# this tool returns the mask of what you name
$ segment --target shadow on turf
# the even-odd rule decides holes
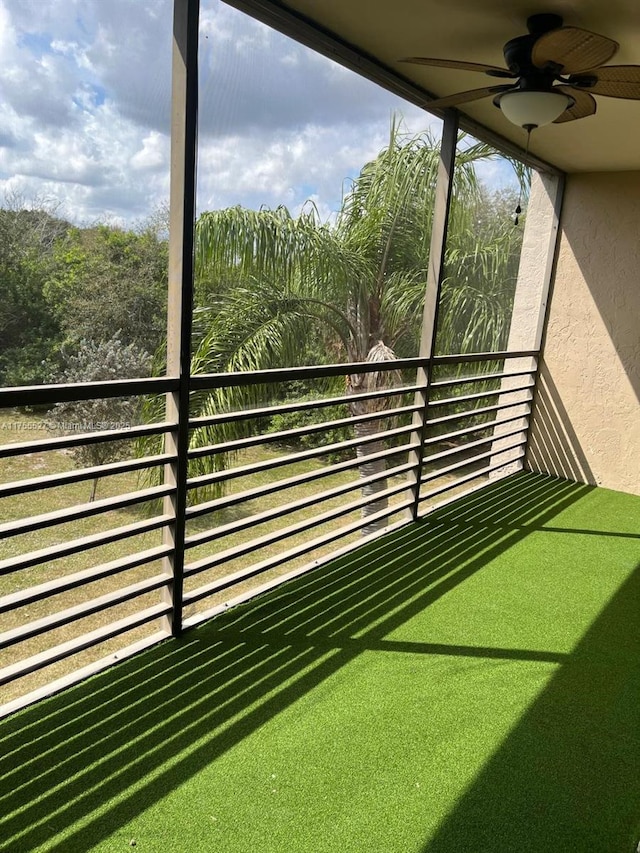
[[[640,577],[640,564],[586,633],[578,646],[501,746],[427,846],[423,853],[446,853],[470,849],[495,853],[569,851],[584,853],[635,853],[640,837]]]
[[[43,703],[0,723],[0,851],[28,851],[44,844],[49,853],[81,853],[89,850],[355,658],[363,649],[391,645],[402,652],[402,645],[385,640],[386,635],[465,580],[548,519],[586,494],[592,488],[532,475],[515,475],[397,532],[365,546],[246,605],[230,611],[179,640],[170,641]],[[486,655],[548,660],[543,651],[486,649]],[[424,652],[440,654],[479,654],[482,650],[424,644]],[[572,680],[583,690],[579,664]],[[622,677],[626,665],[616,659]]]

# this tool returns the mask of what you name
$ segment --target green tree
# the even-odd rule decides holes
[[[60,383],[98,382],[120,379],[132,379],[148,376],[150,368],[150,356],[132,343],[124,344],[118,331],[107,341],[81,340],[74,352],[64,352],[65,367],[56,378]],[[112,429],[124,429],[140,422],[142,403],[141,397],[121,397],[72,401],[56,404],[51,414],[51,427],[61,434],[87,433]],[[96,467],[125,458],[132,450],[130,440],[115,440],[95,443],[73,447],[70,452],[77,467]],[[92,480],[89,502],[95,500],[99,475]]]
[[[28,209],[21,197],[13,197],[6,200],[0,216],[0,387],[45,383],[55,364],[55,355],[61,334],[58,321],[51,311],[45,295],[46,284],[54,269],[56,247],[65,237],[70,224],[56,216],[55,212],[36,201]]]
[[[388,146],[363,169],[345,198],[335,224],[321,224],[312,206],[293,218],[286,209],[251,211],[239,207],[202,214],[196,226],[196,257],[199,271],[196,320],[197,342],[193,359],[194,372],[252,370],[306,363],[310,342],[322,341],[328,360],[381,362],[416,354],[427,275],[432,214],[440,147],[428,133],[406,138],[394,123]],[[459,234],[458,251],[467,257],[466,240],[477,246],[471,219],[482,199],[473,164],[490,154],[488,147],[477,144],[458,154],[453,233]],[[248,397],[255,389],[235,388],[204,395],[193,401],[198,413],[213,413],[257,401]],[[355,394],[399,382],[397,372],[352,373],[347,388]],[[384,472],[384,460],[366,461],[383,446],[380,441],[358,446],[361,477]],[[381,421],[374,419],[354,426],[356,437],[366,438],[381,430]],[[468,342],[488,347],[494,340],[494,331],[477,327]],[[375,401],[353,403],[353,414],[381,412],[387,403]],[[473,312],[484,311],[485,290],[481,285],[475,288]],[[385,479],[369,484],[364,493],[372,496],[387,489]],[[383,497],[365,508],[366,517],[387,507]],[[204,443],[231,437],[228,427],[223,435],[195,438]],[[504,243],[510,257],[513,228],[510,220]],[[451,280],[460,279],[467,268],[458,263]],[[383,525],[375,523],[362,529],[365,534]],[[222,466],[225,460],[218,456],[215,465]]]
[[[513,224],[518,195],[512,190],[504,189],[491,193],[481,184],[473,197],[456,200],[456,209],[465,204],[465,215],[456,218],[448,240],[444,278],[442,286],[437,343],[437,354],[464,353],[505,349],[507,343],[518,269],[523,222],[517,227]],[[528,176],[526,172],[522,177],[526,183]]]
[[[147,352],[155,352],[162,342],[166,331],[166,303],[168,254],[165,216],[160,210],[145,224],[134,230],[126,230],[106,225],[78,228],[59,218],[54,210],[36,200],[29,207],[20,196],[7,198],[0,214],[0,385],[23,385],[45,383],[62,367],[61,348],[73,349],[83,340],[108,341],[116,329],[120,330],[121,339]]]
[[[45,293],[53,314],[69,342],[77,344],[81,340],[108,341],[117,329],[124,344],[131,343],[148,353],[156,352],[166,333],[166,305],[168,250],[166,241],[156,224],[134,231],[106,225],[70,229],[67,239],[55,245],[55,269],[46,286]]]

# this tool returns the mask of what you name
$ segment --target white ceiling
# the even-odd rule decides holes
[[[501,81],[476,73],[405,64],[397,61],[403,57],[418,55],[470,61],[505,66],[501,47],[509,39],[526,33],[526,20],[529,15],[541,12],[554,12],[564,16],[564,23],[602,34],[620,43],[620,49],[609,65],[640,64],[640,3],[636,0],[551,0],[542,6],[523,0],[355,0],[286,0],[286,6],[298,12],[399,74],[439,97],[461,91],[497,84]],[[640,101],[628,101],[597,96],[597,115],[571,122],[539,128],[531,136],[531,151],[540,158],[566,171],[622,171],[640,169]],[[525,132],[510,124],[493,104],[491,98],[460,106],[461,112],[521,147],[527,142]]]

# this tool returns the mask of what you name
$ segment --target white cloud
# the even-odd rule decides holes
[[[171,33],[171,14],[160,21],[145,11],[142,3],[97,3],[84,0],[39,0],[28,3],[5,0],[0,5],[0,77],[3,81],[3,97],[0,101],[0,192],[20,192],[26,199],[37,196],[60,202],[62,214],[75,221],[130,221],[149,213],[168,196],[168,117],[162,131],[153,127],[161,122],[157,108],[149,101],[149,115],[136,121],[136,92],[141,88],[152,92],[159,85],[155,64],[160,52],[169,77]],[[132,31],[128,12],[136,8],[138,28],[146,23],[165,30],[165,49],[137,56],[135,73],[144,84],[126,86],[126,76],[132,69],[116,67]]]
[[[155,131],[151,131],[143,140],[141,149],[132,156],[129,162],[134,170],[153,171],[161,168],[168,169],[169,141],[167,137]]]
[[[300,131],[265,131],[261,135],[251,134],[220,139],[215,137],[201,140],[198,176],[200,210],[242,203],[252,207],[286,205],[296,211],[308,198],[316,200],[318,208],[330,212],[338,209],[345,180],[356,176],[363,164],[373,158],[386,143],[388,135],[388,121],[355,125],[345,123],[328,126],[308,125]]]
[[[63,214],[77,223],[102,219],[129,222],[143,218],[169,197],[171,0],[0,0],[0,76],[4,96],[0,99],[0,192],[18,192],[29,198],[36,195],[60,202]],[[295,212],[310,198],[324,218],[331,216],[340,203],[343,184],[385,145],[392,110],[404,111],[408,127],[415,131],[438,122],[379,88],[216,0],[203,0],[200,34],[201,58],[200,149],[198,183],[200,209],[240,204],[251,206],[286,204]]]

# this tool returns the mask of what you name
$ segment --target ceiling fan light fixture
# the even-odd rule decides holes
[[[501,109],[507,119],[517,126],[527,129],[532,129],[551,123],[576,102],[572,97],[564,93],[551,90],[543,91],[538,91],[527,89],[519,89],[498,95],[493,102]]]

